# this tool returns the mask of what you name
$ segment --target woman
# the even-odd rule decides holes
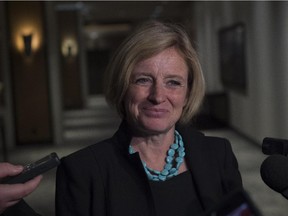
[[[109,103],[115,106],[123,120],[117,132],[109,139],[88,147],[62,159],[62,163],[57,172],[56,209],[57,216],[71,215],[92,216],[116,215],[139,216],[199,215],[218,202],[224,196],[231,191],[242,187],[242,183],[238,168],[237,162],[228,141],[221,138],[206,137],[202,134],[191,129],[188,124],[198,109],[204,96],[204,80],[197,56],[184,30],[177,25],[158,22],[148,22],[143,25],[124,41],[109,65],[106,98]]]

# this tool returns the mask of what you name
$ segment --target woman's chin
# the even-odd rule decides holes
[[[169,131],[174,125],[171,125],[163,122],[155,121],[150,121],[148,122],[143,122],[143,124],[141,126],[144,131],[149,132],[153,134],[161,133]]]

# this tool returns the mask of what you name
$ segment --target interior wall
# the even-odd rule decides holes
[[[62,88],[63,110],[78,109],[83,107],[82,83],[80,66],[79,49],[78,19],[78,11],[74,10],[72,11],[58,11],[57,15],[60,41],[59,47],[61,48],[61,55],[60,59],[61,71],[61,78],[62,82],[61,84]],[[62,49],[69,49],[68,53],[64,54]],[[69,41],[73,41],[73,44],[69,44]],[[67,43],[67,46],[64,44]]]
[[[3,112],[4,111],[0,112],[0,152],[0,161],[2,161],[6,159],[6,146],[3,138],[4,126],[4,119]],[[2,60],[3,52],[3,39],[4,41],[3,35],[5,34],[4,31],[3,24],[5,23],[1,22],[2,15],[0,18],[0,83],[3,84],[3,78],[2,78],[4,74],[3,59]],[[0,90],[0,109],[3,110],[4,108],[4,100],[2,100],[2,98],[4,99],[4,95],[2,90]],[[3,3],[0,2],[0,14],[4,13],[3,7]]]
[[[61,84],[60,61],[60,57],[61,53],[59,51],[59,41],[57,13],[53,1],[45,1],[46,28],[47,30],[47,44],[50,44],[47,47],[47,56],[48,56],[47,60],[49,67],[48,66],[49,73],[48,71],[49,77],[49,88],[51,108],[51,112],[53,136],[53,144],[60,145],[58,144],[63,144],[63,113],[62,109],[63,105],[62,104]]]
[[[88,77],[89,95],[103,95],[104,93],[104,84],[105,86],[104,80],[104,76],[105,70],[108,64],[108,61],[110,57],[110,50],[100,50],[94,49],[96,50],[89,50],[86,52],[87,58]]]
[[[5,7],[7,2],[0,1],[0,27],[1,37],[0,44],[1,42],[0,48],[1,68],[1,72],[3,76],[3,93],[4,101],[2,109],[3,125],[3,134],[2,153],[5,152],[5,149],[9,149],[13,147],[15,143],[15,132],[14,117],[13,108],[12,110],[13,104],[11,86],[10,60],[8,53],[9,47],[8,42],[7,44],[8,38],[7,30],[8,28],[7,17]]]
[[[43,4],[40,2],[7,2],[7,18],[9,33],[10,62],[12,82],[12,90],[14,105],[15,128],[16,134],[16,144],[47,143],[51,143],[52,139],[51,122],[51,115],[48,86],[48,74],[46,58],[45,41],[44,16]],[[25,53],[24,48],[23,35],[32,33],[31,48],[31,54]],[[22,8],[29,8],[29,13],[25,10]]]
[[[230,125],[238,131],[257,142],[261,144],[264,137],[288,138],[288,117],[286,114],[288,106],[288,100],[287,96],[288,90],[288,62],[286,58],[288,54],[288,32],[287,28],[288,16],[288,2],[270,2],[266,1],[242,2],[225,1],[221,2],[196,2],[193,14],[197,30],[197,40],[200,56],[206,79],[208,93],[223,91],[227,91],[229,95],[230,107]],[[246,27],[246,65],[248,84],[247,94],[245,95],[235,91],[223,88],[220,80],[219,53],[218,40],[217,35],[220,28],[230,26],[238,22],[243,22]]]

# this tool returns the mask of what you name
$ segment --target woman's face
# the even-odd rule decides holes
[[[175,48],[169,48],[154,56],[145,60],[141,61],[137,64],[132,72],[129,85],[125,99],[125,103],[126,119],[131,126],[138,131],[155,134],[165,132],[171,129],[179,119],[182,113],[183,107],[185,106],[188,88],[188,68],[184,60]]]

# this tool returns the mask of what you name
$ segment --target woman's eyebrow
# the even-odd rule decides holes
[[[167,78],[174,78],[184,80],[186,80],[186,78],[180,75],[176,74],[171,74],[164,77]]]

